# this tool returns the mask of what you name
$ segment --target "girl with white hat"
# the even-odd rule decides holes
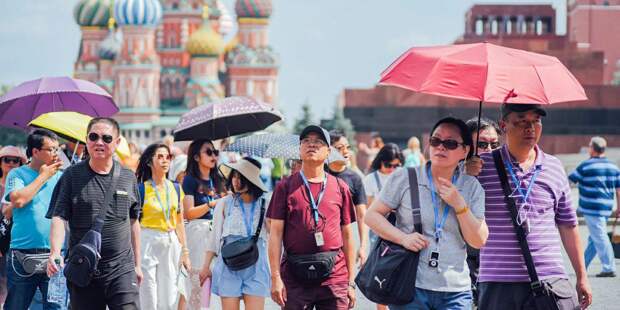
[[[266,246],[268,232],[265,215],[268,204],[266,197],[267,188],[260,178],[260,163],[252,158],[246,157],[235,163],[221,164],[220,169],[228,180],[227,184],[233,193],[218,201],[214,213],[214,230],[210,237],[207,248],[206,258],[200,274],[201,284],[208,278],[212,278],[212,292],[221,297],[222,309],[239,309],[242,298],[246,309],[264,309],[265,297],[270,296],[271,281]],[[211,262],[217,254],[217,258],[211,272],[210,268]],[[250,249],[254,254],[248,254]]]

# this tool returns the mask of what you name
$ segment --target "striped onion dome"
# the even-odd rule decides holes
[[[237,0],[235,6],[236,14],[238,18],[269,18],[272,13],[272,0]]]
[[[112,4],[112,0],[80,0],[74,9],[74,18],[78,25],[85,27],[106,27],[106,26],[110,17],[110,8]]]
[[[153,26],[156,25],[160,22],[162,15],[162,8],[160,2],[157,0],[116,0],[114,10],[115,19],[119,25]]]
[[[227,8],[223,2],[224,1],[218,1],[217,3],[217,7],[218,7],[221,14],[219,18],[219,32],[222,36],[226,36],[227,34],[231,33],[234,27],[234,21],[230,13]]]

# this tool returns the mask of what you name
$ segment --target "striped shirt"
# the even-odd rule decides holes
[[[528,198],[528,203],[524,204],[523,197],[516,188],[507,168],[506,169],[510,185],[514,192],[515,201],[522,214],[527,214],[527,226],[529,231],[527,239],[539,278],[543,279],[553,277],[568,278],[563,266],[559,231],[556,225],[577,226],[577,219],[575,211],[571,206],[569,184],[561,163],[557,158],[543,152],[540,148],[536,147],[537,156],[534,164],[529,171],[523,171],[516,160],[508,153],[507,146],[502,146],[501,153],[504,161],[510,160],[515,174],[525,192],[536,170],[540,169]],[[485,217],[490,232],[485,246],[481,249],[479,282],[530,282],[528,273],[506,203],[492,155],[492,153],[480,155],[484,163],[478,179],[485,191]]]
[[[570,181],[579,185],[579,206],[578,210],[584,214],[596,216],[610,217],[614,206],[615,190],[620,187],[620,171],[617,166],[604,157],[592,157],[579,165],[569,176]]]

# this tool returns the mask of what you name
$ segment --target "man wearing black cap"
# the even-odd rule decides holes
[[[481,154],[482,166],[478,179],[485,191],[485,215],[489,230],[489,237],[480,254],[479,291],[479,309],[541,309],[534,306],[533,288],[540,293],[539,288],[555,296],[556,309],[586,308],[591,304],[592,296],[584,264],[583,251],[578,231],[576,214],[571,205],[569,184],[561,162],[555,157],[545,153],[537,146],[542,134],[542,118],[548,114],[539,104],[504,104],[501,108],[500,128],[505,135],[505,145],[491,153]],[[523,229],[536,274],[542,283],[532,284],[513,222]],[[577,278],[576,289],[570,282],[563,265],[561,245],[565,248]],[[499,172],[501,168],[495,164],[494,156],[501,160],[506,175],[508,196],[503,189]],[[513,220],[508,203],[513,200],[517,215]]]
[[[267,216],[271,221],[269,243],[269,255],[272,283],[272,299],[284,309],[349,309],[355,305],[355,286],[354,281],[355,249],[351,225],[355,220],[355,212],[349,189],[346,183],[325,172],[323,166],[329,154],[330,136],[326,130],[318,126],[308,126],[300,133],[300,155],[302,162],[301,171],[278,183],[272,196]],[[284,249],[283,260],[282,255],[282,245]]]

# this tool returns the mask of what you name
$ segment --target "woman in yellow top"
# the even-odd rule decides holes
[[[187,250],[181,203],[184,195],[178,184],[166,180],[172,157],[169,147],[163,144],[151,144],[144,152],[140,158],[136,174],[139,182],[139,190],[142,197],[143,205],[141,217],[141,249],[143,281],[140,287],[140,298],[141,306],[145,309],[177,309],[179,298],[179,290],[177,286],[181,261],[186,270],[190,269],[189,251]]]

